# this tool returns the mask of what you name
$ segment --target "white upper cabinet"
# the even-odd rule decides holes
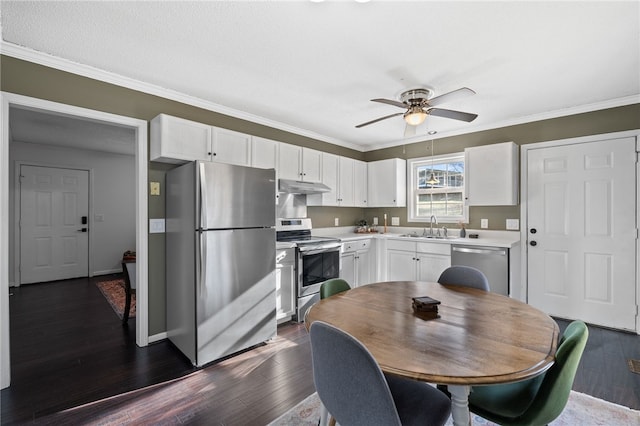
[[[255,136],[252,139],[251,165],[254,167],[267,169],[271,168],[278,169],[278,162],[279,142]]]
[[[338,175],[339,201],[339,205],[344,206],[355,206],[354,187],[354,160],[346,157],[339,157],[339,171]]]
[[[302,176],[301,166],[302,162],[302,148],[298,146],[284,143],[280,143],[278,155],[278,174],[280,179],[286,179],[301,180]]]
[[[367,201],[368,197],[367,184],[367,163],[363,161],[354,160],[354,206],[359,207],[368,207],[368,203]]]
[[[307,204],[311,206],[346,206],[351,207],[355,205],[354,192],[354,164],[355,160],[349,158],[322,152],[322,165],[321,182],[331,188],[330,192],[318,194],[311,194],[307,196]]]
[[[278,164],[279,142],[259,137],[253,136],[251,143],[251,166],[253,167],[267,169],[275,169],[276,173],[276,180],[275,184],[277,193],[278,184],[277,179],[279,178],[278,171]],[[276,194],[276,205],[278,202],[278,197]]]
[[[320,182],[321,180],[322,156],[322,152],[320,151],[308,148],[302,148],[302,173],[303,179],[301,180],[312,182]]]
[[[212,138],[212,161],[245,166],[251,166],[251,142],[252,136],[222,128],[213,127]]]
[[[320,182],[328,186],[331,190],[328,192],[317,194],[311,194],[307,195],[307,205],[314,206],[340,206],[340,197],[338,184],[339,180],[339,169],[340,157],[333,154],[322,152],[322,169]]]
[[[171,116],[164,114],[160,114],[151,121],[150,142],[150,160],[171,163],[182,163],[190,161],[201,160],[207,161],[211,160],[212,150],[211,143],[212,127],[204,124]]]
[[[368,174],[368,207],[406,207],[406,160],[395,158],[370,162],[367,164]]]
[[[285,143],[280,143],[278,156],[279,174],[279,178],[286,179],[302,180],[312,182],[321,182],[322,151],[315,150]]]
[[[487,206],[518,205],[518,176],[519,172],[518,161],[518,145],[512,142],[465,148],[465,200],[468,206]]]

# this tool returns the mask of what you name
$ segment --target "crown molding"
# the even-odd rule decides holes
[[[362,146],[350,143],[276,121],[231,108],[176,91],[134,79],[86,65],[75,62],[8,42],[0,40],[0,54],[12,57],[100,81],[168,99],[229,116],[313,139],[362,152],[366,149]]]

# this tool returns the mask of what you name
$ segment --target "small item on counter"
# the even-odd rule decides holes
[[[376,227],[372,226],[368,226],[368,222],[365,220],[358,220],[360,221],[356,221],[356,227],[354,232],[357,233],[378,233],[378,231]]]
[[[356,226],[355,233],[364,233],[368,232],[367,221],[365,220],[360,220],[356,221]]]
[[[469,234],[469,238],[472,239],[477,239],[479,238],[479,234]]]
[[[460,238],[465,238],[466,234],[466,232],[464,224],[462,221],[460,221],[458,222],[460,226],[460,230],[459,234]]]

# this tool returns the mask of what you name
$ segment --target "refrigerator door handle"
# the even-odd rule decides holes
[[[200,229],[208,229],[207,220],[207,199],[206,178],[205,173],[204,164],[197,162],[199,175],[200,202],[200,223],[199,225]]]
[[[206,267],[207,259],[207,245],[206,238],[203,232],[199,231],[200,245],[199,271],[199,279],[200,293],[198,297],[201,299],[206,299],[207,287],[207,265]]]

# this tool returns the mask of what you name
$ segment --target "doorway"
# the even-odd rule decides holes
[[[133,151],[135,156],[135,182],[130,182],[135,188],[135,200],[136,222],[135,226],[137,262],[146,266],[148,262],[147,237],[148,216],[147,209],[147,145],[148,141],[146,121],[28,97],[2,92],[1,96],[2,106],[2,119],[0,123],[0,170],[4,171],[0,175],[0,289],[0,332],[0,389],[10,385],[9,310],[9,297],[10,243],[9,172],[10,168],[9,155],[11,111],[22,110],[36,110],[63,117],[70,117],[92,123],[100,123],[132,130],[135,134]],[[137,268],[137,302],[136,345],[146,347],[149,341],[148,330],[148,314],[147,267]]]
[[[522,211],[524,227],[521,240],[524,244],[528,303],[552,315],[563,318],[578,319],[594,324],[624,330],[637,330],[638,283],[637,278],[637,218],[636,136],[618,134],[532,145],[523,148],[523,202]]]

